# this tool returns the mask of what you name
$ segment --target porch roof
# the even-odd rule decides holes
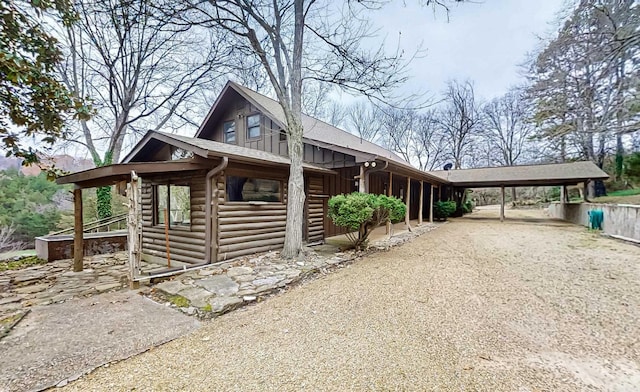
[[[573,185],[591,180],[603,180],[610,177],[591,161],[578,161],[580,162],[550,164],[511,166],[482,168],[433,171],[428,173],[443,179],[450,181],[452,185],[469,188],[497,187],[506,186],[542,186]]]

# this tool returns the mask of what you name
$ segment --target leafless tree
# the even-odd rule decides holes
[[[484,119],[482,133],[492,150],[493,163],[504,166],[510,166],[518,164],[526,155],[533,142],[531,138],[534,132],[534,127],[529,121],[530,115],[526,102],[522,99],[520,90],[512,90],[504,95],[489,102],[483,106]],[[512,200],[516,201],[516,189],[512,187]]]
[[[347,117],[348,130],[365,140],[376,143],[381,137],[381,129],[383,125],[384,114],[379,107],[369,102],[358,101],[348,106],[346,117]]]
[[[71,139],[85,146],[97,166],[119,161],[122,149],[128,135],[145,132],[149,129],[162,129],[169,126],[180,127],[189,121],[194,105],[193,98],[197,89],[209,84],[215,77],[223,55],[218,44],[220,38],[203,29],[199,31],[182,26],[177,26],[157,18],[150,0],[133,1],[121,0],[77,0],[73,5],[79,17],[77,23],[64,27],[60,34],[66,55],[60,71],[63,81],[74,94],[80,97],[88,97],[97,111],[90,121],[81,121],[78,128],[83,136]]]
[[[414,136],[414,127],[417,116],[416,112],[411,109],[403,109],[392,107],[388,107],[384,109],[381,123],[382,125],[381,129],[384,139],[384,145],[389,149],[395,152],[408,162],[410,162],[415,151]]]
[[[413,131],[413,140],[414,146],[413,150],[415,158],[421,170],[434,170],[444,165],[446,161],[446,138],[438,124],[437,119],[437,113],[434,109],[418,115],[414,124]]]
[[[476,102],[473,85],[470,81],[461,82],[455,81],[449,81],[444,98],[444,105],[438,112],[437,121],[443,132],[446,138],[448,156],[453,162],[454,168],[459,169],[464,165],[465,161],[470,155],[473,143],[474,136],[478,133],[478,129],[480,122],[480,113]]]
[[[304,82],[312,80],[336,85],[345,90],[384,99],[391,89],[406,79],[403,68],[405,61],[400,51],[387,55],[384,44],[373,50],[365,49],[362,39],[376,35],[366,19],[365,12],[380,5],[378,1],[341,2],[305,0],[237,0],[200,2],[195,0],[183,0],[179,2],[170,2],[159,6],[190,26],[196,24],[229,33],[230,37],[226,42],[241,56],[251,56],[259,61],[268,77],[285,116],[290,164],[285,242],[282,256],[288,258],[297,256],[302,248],[302,220],[305,195],[302,166],[302,99]],[[426,4],[433,4],[433,0],[427,0]]]

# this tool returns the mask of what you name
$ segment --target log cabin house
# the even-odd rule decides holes
[[[229,260],[237,257],[281,248],[284,242],[289,164],[284,112],[277,101],[232,82],[228,81],[194,137],[149,131],[121,163],[71,174],[57,179],[60,184],[74,184],[75,226],[74,251],[74,270],[81,270],[83,254],[82,189],[115,184],[122,192],[126,187],[129,200],[129,230],[128,241],[131,281],[140,279],[140,260],[180,269]],[[327,201],[331,196],[359,191],[400,197],[407,205],[406,225],[413,221],[433,220],[433,201],[447,199],[469,185],[504,187],[508,183],[492,169],[482,183],[467,182],[457,189],[448,172],[425,172],[417,169],[391,151],[309,116],[303,115],[304,171],[305,202],[303,236],[308,244],[322,242],[325,238],[344,233],[343,229],[335,226],[327,216]],[[548,167],[543,174],[527,169],[521,172],[500,168],[517,176],[511,184],[525,185],[533,179],[559,171]],[[567,184],[576,178],[595,178],[601,171],[594,172],[592,162],[588,168],[558,179],[557,183]],[[471,179],[476,178],[479,171],[470,171]]]
[[[194,266],[227,260],[241,256],[281,248],[284,242],[289,165],[284,113],[277,101],[230,81],[225,86],[194,137],[149,131],[121,163],[87,170],[59,178],[58,183],[75,184],[76,228],[82,228],[81,192],[83,188],[117,184],[119,189],[129,188],[130,207],[129,248],[131,257],[139,260],[177,267]],[[357,191],[393,195],[406,201],[408,208],[406,223],[432,219],[433,198],[440,196],[434,190],[448,181],[417,169],[392,152],[310,116],[303,115],[305,201],[303,236],[308,244],[321,242],[326,238],[344,233],[343,229],[334,225],[327,216],[327,200],[334,195]],[[76,240],[82,241],[82,229],[76,231]]]

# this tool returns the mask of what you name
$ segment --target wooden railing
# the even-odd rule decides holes
[[[107,232],[115,230],[125,230],[127,226],[127,212],[122,214],[116,215],[106,218],[100,219],[95,221],[89,222],[83,225],[83,233],[88,233]],[[71,234],[74,232],[74,228],[70,228],[59,231],[51,233],[46,236],[49,236]]]

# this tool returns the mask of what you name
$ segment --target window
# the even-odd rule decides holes
[[[165,225],[168,217],[170,227],[189,227],[191,214],[190,205],[190,190],[189,186],[175,185],[172,184],[168,185],[155,185],[155,199],[156,203],[155,214],[155,222],[159,225]]]
[[[279,141],[286,141],[287,139],[287,135],[285,131],[284,130],[280,130],[279,133]]]
[[[261,133],[260,126],[260,114],[253,114],[255,115],[248,116],[247,119],[247,139],[256,138],[260,137]]]
[[[236,138],[235,121],[228,121],[223,123],[224,139],[225,143],[236,143]]]
[[[227,176],[226,181],[227,201],[234,202],[250,202],[254,201],[267,202],[282,202],[281,185],[281,181],[275,180],[243,177],[231,176]]]

